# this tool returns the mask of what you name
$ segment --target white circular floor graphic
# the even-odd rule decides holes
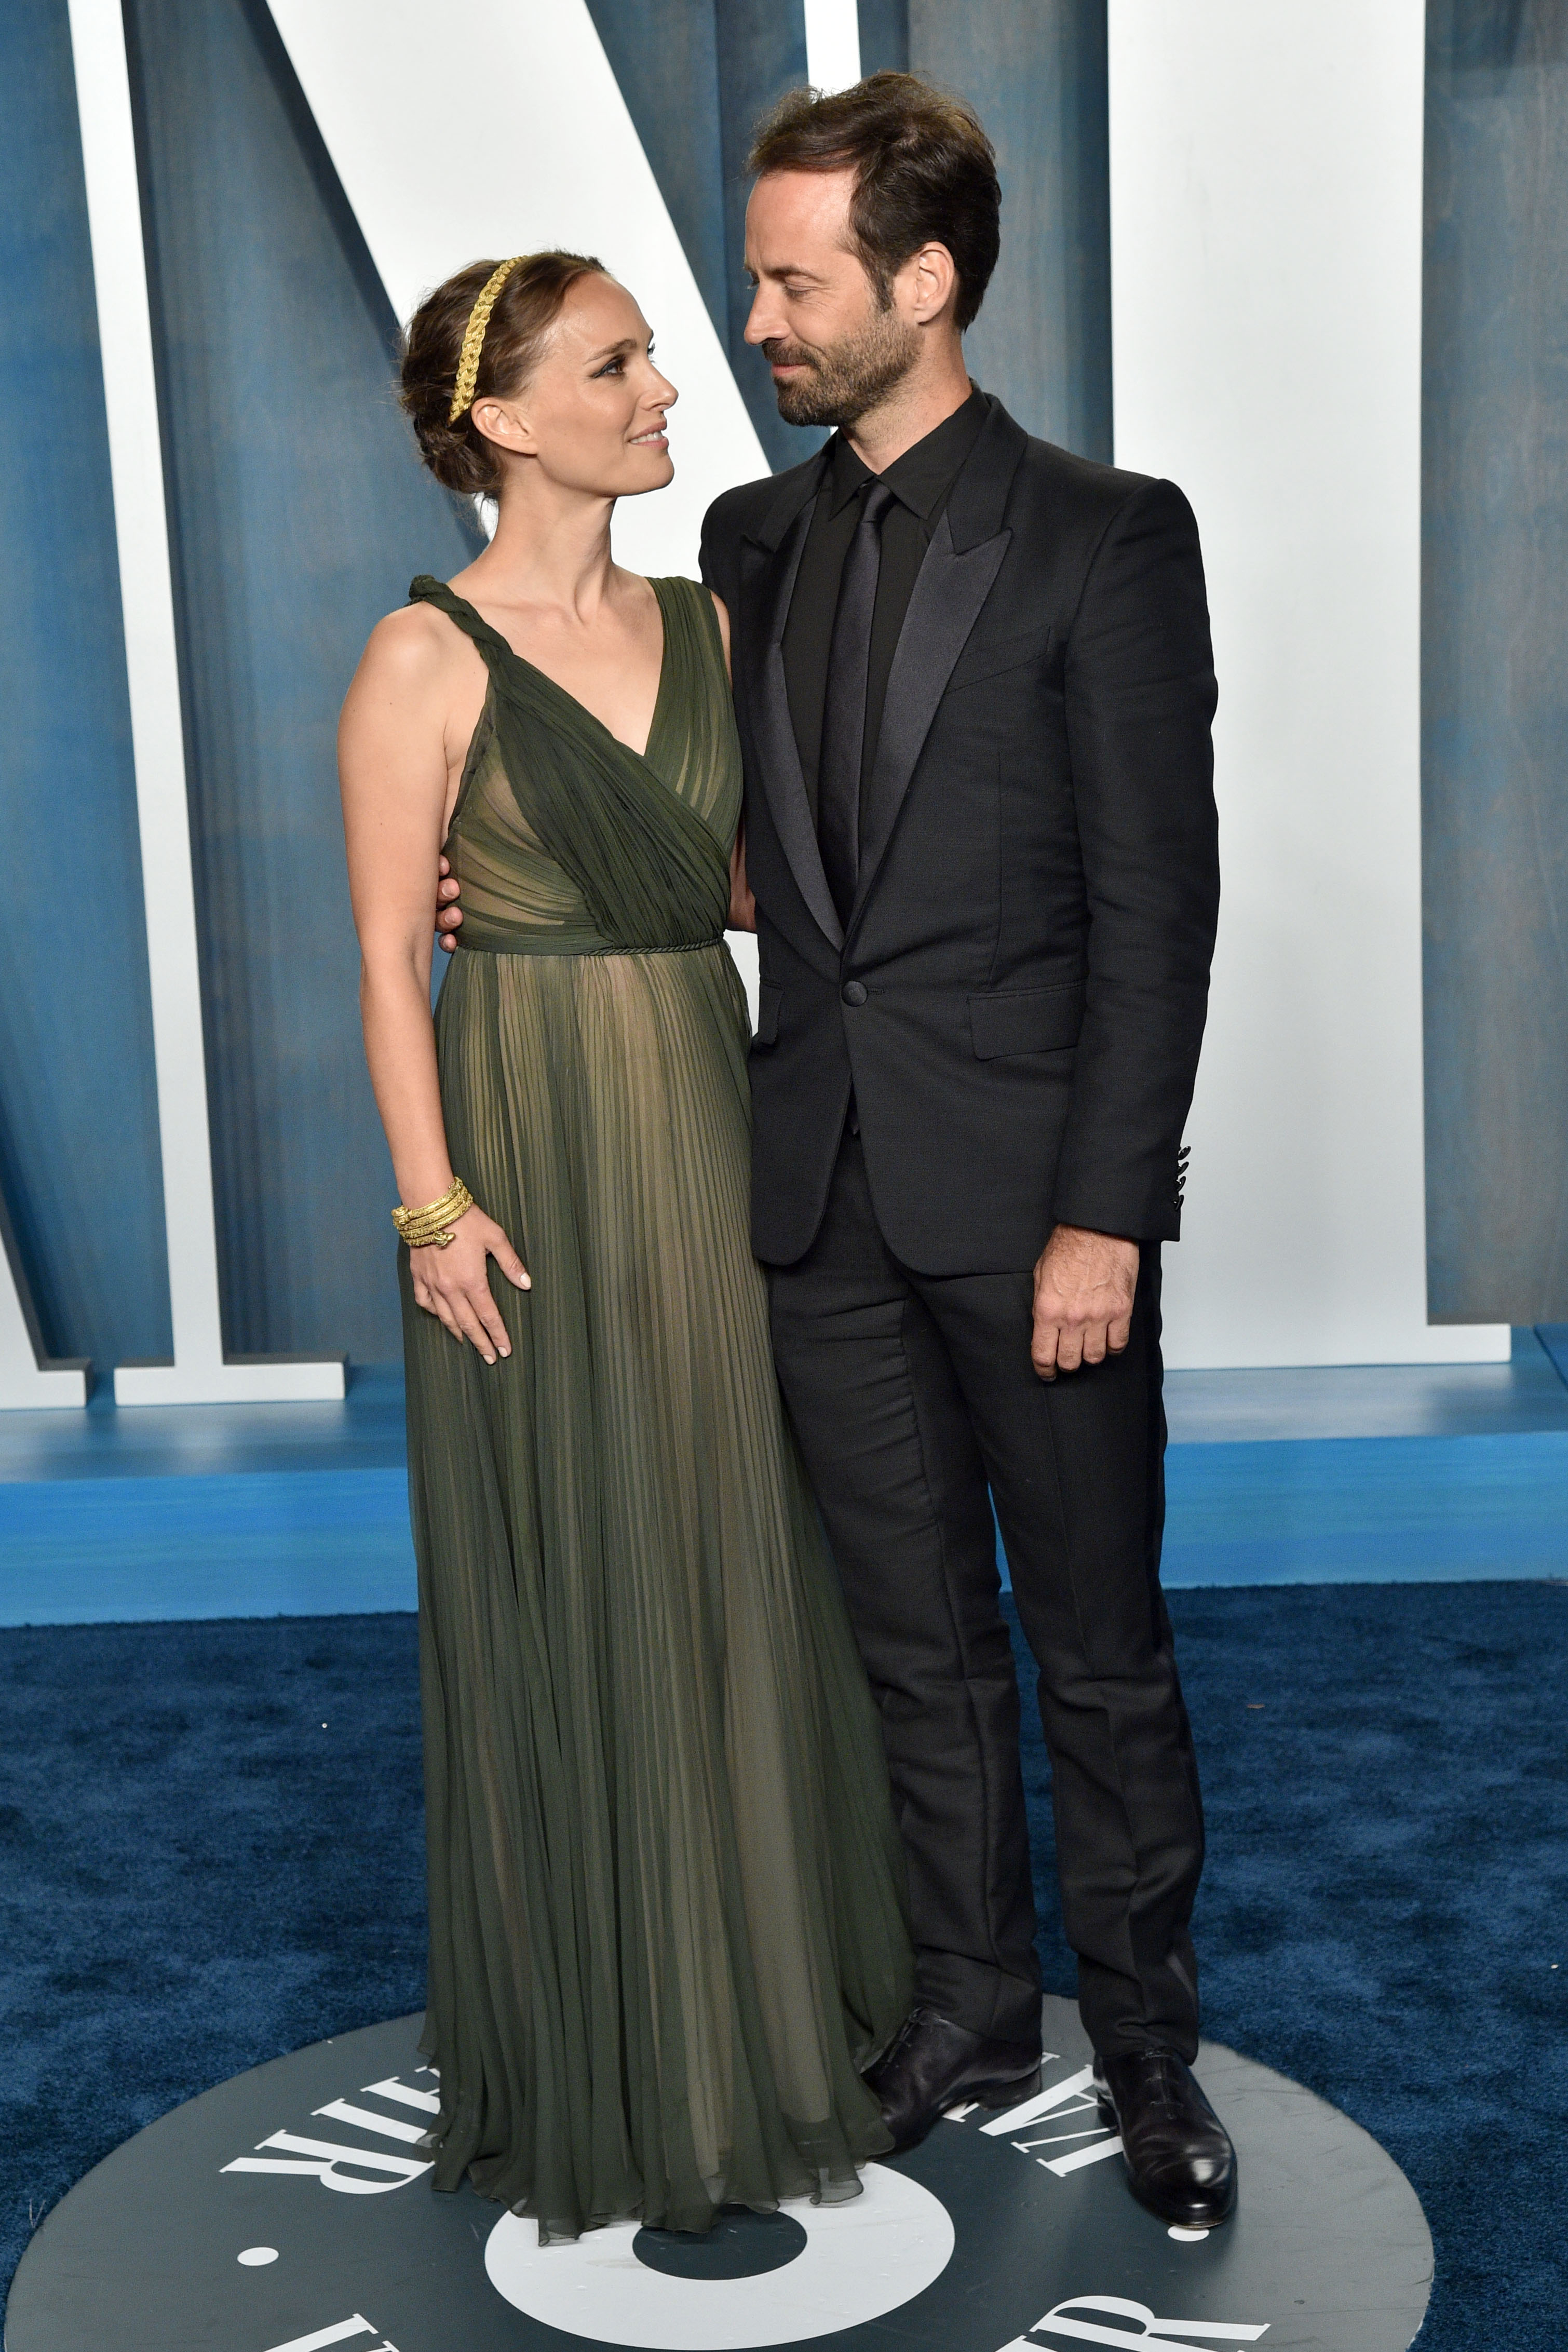
[[[595,2230],[571,2245],[539,2246],[536,2222],[504,2213],[486,2241],[485,2268],[492,2284],[514,2307],[563,2332],[614,2346],[644,2347],[644,2352],[735,2352],[807,2340],[872,2322],[909,2302],[938,2279],[952,2259],[955,2242],[952,2221],[940,2200],[917,2181],[877,2164],[865,2168],[861,2196],[833,2205],[789,2204],[782,2213],[805,2237],[784,2263],[750,2276],[693,2278],[663,2273],[635,2250],[648,2235],[634,2224]]]
[[[1119,2146],[1093,2095],[1088,2044],[1073,2007],[1053,1997],[1043,2005],[1047,2057],[1040,2093],[999,2114],[964,2106],[909,2153],[867,2168],[865,2194],[833,2207],[793,2203],[770,2215],[727,2208],[704,2235],[626,2225],[541,2250],[535,2227],[464,2188],[437,2194],[426,2134],[439,2101],[418,2046],[421,2018],[396,2020],[314,2045],[224,2083],[149,2126],[99,2164],[48,2213],[24,2254],[5,2305],[5,2352],[1142,2352],[1259,2346],[1262,2352],[1407,2352],[1426,2308],[1432,2245],[1416,2198],[1392,2159],[1352,2122],[1302,2088],[1225,2048],[1204,2044],[1196,2070],[1239,2148],[1240,2207],[1233,2221],[1208,2233],[1174,2232],[1132,2200]]]

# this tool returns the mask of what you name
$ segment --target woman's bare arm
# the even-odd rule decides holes
[[[731,676],[731,624],[727,608],[716,593],[710,590],[719,624],[727,677]]]
[[[732,847],[731,865],[730,907],[727,928],[733,930],[756,931],[755,902],[746,878],[744,828],[742,820]],[[731,630],[729,614],[723,602],[710,590],[721,633],[727,675],[731,673]]]
[[[743,823],[737,832],[731,860],[730,903],[727,928],[733,930],[756,932],[757,928],[755,900],[748,884],[746,873],[744,829]]]
[[[361,1004],[367,1060],[402,1201],[416,1207],[442,1196],[453,1181],[441,1109],[429,992],[435,896],[432,885],[447,822],[449,782],[444,720],[451,664],[433,615],[414,610],[388,617],[374,633],[345,701],[338,742],[351,895],[362,956]],[[510,1352],[510,1340],[489,1286],[487,1257],[492,1254],[514,1286],[528,1288],[529,1277],[502,1230],[477,1206],[459,1221],[451,1244],[410,1252],[416,1298],[458,1337],[471,1340],[489,1362]]]

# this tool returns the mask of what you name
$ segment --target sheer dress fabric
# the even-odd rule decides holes
[[[471,637],[491,673],[446,844],[466,916],[436,1012],[441,1090],[452,1164],[520,1249],[533,1280],[527,1295],[490,1276],[514,1352],[489,1368],[415,1304],[402,1250],[411,1503],[419,1572],[431,1934],[426,2052],[441,2074],[435,2183],[475,2188],[536,2219],[546,2243],[617,2219],[701,2231],[723,2205],[855,2195],[858,2166],[889,2145],[860,2070],[894,2034],[911,1998],[900,1864],[877,1718],[775,1386],[763,1276],[749,1249],[745,998],[722,939],[740,761],[715,614],[706,591],[683,579],[653,582],[665,625],[664,667],[647,752],[634,753],[437,582],[412,586]]]

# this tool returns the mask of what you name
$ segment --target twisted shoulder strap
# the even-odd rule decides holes
[[[512,652],[500,634],[486,623],[474,607],[456,593],[448,585],[431,575],[421,575],[412,580],[408,593],[409,602],[427,602],[440,610],[472,640],[493,669]]]

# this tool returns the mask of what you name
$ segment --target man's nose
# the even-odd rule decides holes
[[[750,345],[759,345],[765,341],[779,337],[784,331],[784,321],[774,312],[766,287],[759,285],[754,290],[751,308],[743,331],[743,340]]]

